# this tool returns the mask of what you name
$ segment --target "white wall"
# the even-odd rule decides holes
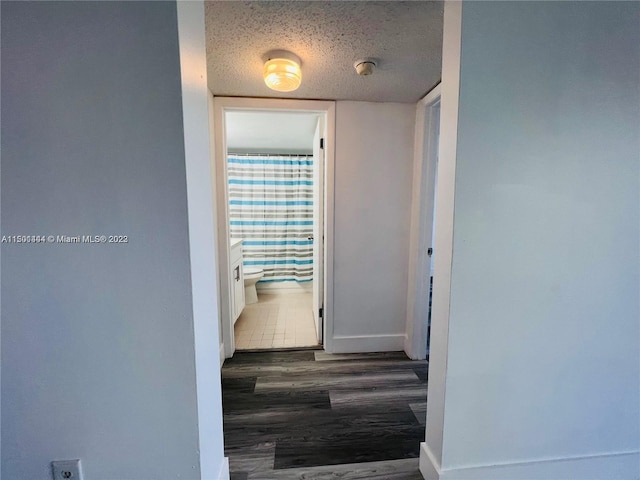
[[[180,52],[185,159],[188,209],[188,224],[196,377],[200,470],[202,479],[229,480],[229,461],[224,456],[222,410],[222,395],[220,369],[223,349],[219,345],[220,310],[219,291],[217,277],[216,240],[214,232],[215,211],[212,199],[215,195],[212,185],[212,165],[213,139],[211,135],[209,122],[213,120],[213,100],[207,86],[204,5],[203,1],[177,2],[178,35]]]
[[[429,361],[429,383],[427,395],[427,411],[425,441],[426,449],[421,453],[420,466],[425,478],[433,480],[423,467],[434,464],[436,471],[440,464],[442,457],[448,338],[449,303],[453,239],[454,197],[455,190],[460,56],[461,2],[446,2],[444,12],[440,126],[438,152],[438,160],[435,199],[435,216],[434,271]],[[425,454],[429,454],[428,462]]]
[[[246,111],[231,111],[225,113],[225,127],[227,152],[236,153],[262,153],[285,154],[312,154],[314,134],[318,119],[318,114],[302,112]]]
[[[187,210],[187,199],[176,3],[2,3],[2,234],[61,234],[128,234],[128,244],[78,245],[2,245],[2,477],[8,479],[50,479],[50,460],[81,457],[86,479],[200,478],[197,398]]]
[[[268,294],[286,294],[284,295],[293,294],[308,294],[312,293],[312,282],[307,282],[301,283],[293,281],[287,281],[283,282],[264,282],[256,284],[257,293]]]
[[[457,134],[454,234],[448,343],[437,362],[446,366],[446,393],[443,406],[429,403],[428,417],[442,415],[433,408],[444,408],[444,434],[439,478],[580,478],[637,479],[640,441],[639,216],[639,135],[640,7],[639,3],[552,2],[466,2],[462,9],[462,48],[457,132],[445,131],[444,112],[448,92],[443,89],[443,137]],[[442,219],[439,204],[437,237]],[[446,338],[446,332],[440,332],[436,342]],[[434,322],[444,319],[434,311]]]
[[[406,298],[412,178],[415,105],[407,104],[355,102],[339,101],[336,110],[334,287],[334,351],[365,351],[400,350],[404,348],[406,314]]]

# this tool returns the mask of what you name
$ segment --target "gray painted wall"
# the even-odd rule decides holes
[[[406,292],[408,277],[408,254],[411,200],[415,104],[351,102],[337,102],[336,121],[334,279],[334,336],[344,338],[334,343],[340,350],[363,351],[400,350],[404,348],[406,313]]]
[[[66,235],[128,235],[127,244],[2,244],[2,478],[48,480],[51,459],[81,458],[87,479],[199,478],[198,438],[182,116],[176,6],[169,2],[2,3],[2,234]]]
[[[640,349],[639,308],[640,144],[639,139],[640,4],[633,2],[465,2],[462,11],[462,43],[456,165],[454,234],[442,463],[443,470],[500,463],[541,462],[572,457],[586,461],[597,456],[598,467],[577,476],[580,462],[566,463],[564,473],[534,475],[524,467],[521,475],[508,478],[637,478],[637,454],[640,443]],[[635,451],[635,456],[614,456]]]

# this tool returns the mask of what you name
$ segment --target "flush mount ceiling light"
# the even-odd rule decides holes
[[[271,89],[282,92],[288,92],[296,90],[301,85],[302,76],[300,67],[301,63],[300,59],[294,54],[290,52],[282,50],[274,50],[265,55],[266,61],[264,65],[264,70],[263,75],[265,83]]]

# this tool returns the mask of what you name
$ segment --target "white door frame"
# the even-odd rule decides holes
[[[323,306],[324,294],[323,290],[324,286],[324,262],[323,258],[324,248],[324,214],[323,210],[324,204],[324,147],[321,148],[321,143],[325,135],[324,130],[324,118],[320,117],[317,121],[316,128],[314,134],[313,156],[314,160],[313,167],[314,188],[313,217],[313,271],[312,294],[312,308],[317,341],[323,345],[323,324],[324,319],[320,313]]]
[[[405,352],[411,359],[421,360],[426,358],[427,328],[429,305],[429,284],[431,260],[427,253],[427,249],[432,246],[433,222],[438,144],[437,140],[438,124],[438,112],[440,101],[440,83],[417,103],[414,142],[414,154],[413,185],[409,263],[409,274],[407,294],[407,334],[405,344]]]
[[[327,352],[332,352],[333,322],[333,292],[334,198],[335,102],[331,101],[226,97],[214,97],[214,145],[215,153],[212,168],[215,173],[216,193],[214,201],[217,214],[218,254],[220,297],[220,320],[222,324],[222,342],[221,346],[224,350],[224,358],[231,358],[235,351],[234,331],[230,313],[229,258],[228,195],[226,150],[225,113],[233,111],[251,111],[264,110],[268,111],[317,113],[326,116],[325,143],[324,229],[324,320],[324,347]]]

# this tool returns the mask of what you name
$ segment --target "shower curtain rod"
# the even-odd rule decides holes
[[[257,153],[259,152],[251,153],[241,153],[227,152],[228,155],[241,156],[268,156],[297,157],[312,157],[314,154],[294,154],[288,153],[290,154],[272,153]]]

